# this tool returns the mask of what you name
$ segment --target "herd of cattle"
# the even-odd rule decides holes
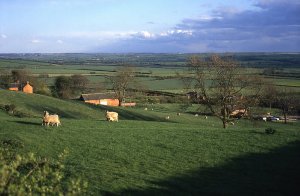
[[[57,126],[61,125],[61,123],[58,115],[56,114],[52,114],[50,115],[48,111],[44,111],[44,113],[42,123],[43,126],[49,126],[49,125],[53,126]],[[118,122],[118,113],[116,112],[112,112],[106,111],[106,120],[109,121],[114,121]]]
[[[61,125],[61,123],[58,115],[56,114],[52,114],[50,115],[48,111],[44,111],[44,114],[42,124],[44,126],[49,126],[49,125],[53,126],[57,126]],[[106,116],[105,116],[107,121],[114,121],[118,122],[118,114],[119,113],[115,112],[106,111]],[[235,110],[233,113],[233,115],[242,115],[246,114],[246,110]],[[170,116],[166,116],[165,119],[168,120],[170,119]],[[179,116],[182,114],[178,113],[176,114]],[[195,116],[198,116],[198,114],[195,114]],[[205,116],[205,119],[207,119],[207,116]]]

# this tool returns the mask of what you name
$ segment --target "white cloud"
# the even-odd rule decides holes
[[[144,37],[145,38],[152,38],[156,36],[154,34],[147,31],[142,31],[138,33],[140,35]]]
[[[1,34],[1,38],[6,39],[7,37],[7,35],[3,34]]]
[[[70,32],[63,35],[58,35],[60,36],[64,36],[68,38],[72,37],[75,38],[95,39],[100,39],[98,40],[107,39],[112,39],[125,38],[129,38],[131,35],[137,33],[134,31],[128,31],[124,32],[118,31],[90,31],[92,32],[86,31],[81,31],[79,32]]]
[[[61,40],[57,40],[56,43],[61,44],[64,42]]]
[[[32,39],[34,40],[31,40],[31,44],[32,43],[36,44],[41,42],[41,40],[36,39]]]

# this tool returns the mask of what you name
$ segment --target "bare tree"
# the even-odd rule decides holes
[[[24,83],[31,80],[32,77],[30,76],[31,74],[28,70],[24,69],[20,69],[18,70],[12,70],[11,73],[12,79],[14,82],[18,82],[17,81],[21,83]]]
[[[277,101],[276,100],[278,97],[278,90],[275,86],[274,83],[270,82],[266,82],[265,80],[265,84],[263,88],[262,100],[267,104],[268,104],[270,111],[272,108],[272,104]]]
[[[123,102],[126,96],[126,92],[128,89],[130,84],[135,82],[135,78],[134,80],[135,74],[135,70],[132,66],[126,65],[120,68],[121,69],[116,70],[116,74],[112,76],[108,76],[107,78],[109,83],[112,85],[112,89],[113,89],[119,101],[119,106]]]
[[[223,124],[223,128],[227,127],[228,123],[235,120],[231,118],[231,112],[242,107],[244,109],[255,102],[252,97],[248,96],[246,98],[244,94],[246,89],[249,89],[246,91],[256,91],[251,94],[254,96],[258,95],[259,88],[257,86],[259,82],[258,78],[253,78],[246,74],[244,69],[235,61],[231,57],[222,58],[216,55],[214,55],[209,58],[200,58],[196,56],[191,57],[188,62],[189,74],[194,80],[194,90],[199,93],[199,98],[202,98],[201,102],[205,104],[214,115],[220,118]]]
[[[285,125],[287,122],[287,116],[290,111],[291,113],[291,110],[295,110],[299,109],[299,104],[298,99],[295,92],[294,92],[290,90],[286,90],[284,87],[278,94],[277,101],[282,111],[282,113],[284,116],[284,121]]]

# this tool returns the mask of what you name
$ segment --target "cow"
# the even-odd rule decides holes
[[[118,113],[116,112],[112,112],[106,111],[106,117],[107,121],[114,121],[118,122]]]

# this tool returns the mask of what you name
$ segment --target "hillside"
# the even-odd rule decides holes
[[[6,105],[13,104],[16,106],[16,110],[21,116],[26,117],[41,117],[45,110],[49,111],[50,113],[54,113],[58,114],[63,118],[85,119],[88,118],[96,119],[103,115],[103,111],[98,108],[94,107],[95,106],[85,104],[78,101],[63,100],[47,96],[36,94],[26,94],[21,92],[17,92],[5,90],[0,90],[0,97],[1,95],[0,103],[1,109]]]
[[[68,177],[79,177],[87,181],[89,185],[87,195],[216,195],[298,195],[300,191],[298,187],[300,172],[299,168],[300,160],[299,152],[300,142],[299,122],[287,124],[268,122],[240,120],[234,125],[225,130],[221,128],[221,121],[211,116],[206,119],[200,115],[196,117],[191,108],[184,110],[177,104],[160,104],[148,105],[148,112],[141,106],[133,108],[110,108],[88,105],[75,101],[62,100],[40,95],[28,95],[18,92],[0,90],[1,104],[15,104],[17,111],[21,112],[21,117],[11,116],[0,109],[0,145],[11,144],[18,153],[34,152],[40,156],[54,158],[65,149],[69,149],[69,155],[65,162],[65,172]],[[44,109],[57,113],[62,116],[62,127],[41,127],[41,117]],[[119,122],[105,122],[104,113],[105,109],[112,109],[120,113],[121,117]],[[277,132],[272,135],[265,134],[266,127],[273,127]],[[170,115],[170,120],[164,120],[166,115]],[[178,111],[183,113],[179,116],[175,115]]]

